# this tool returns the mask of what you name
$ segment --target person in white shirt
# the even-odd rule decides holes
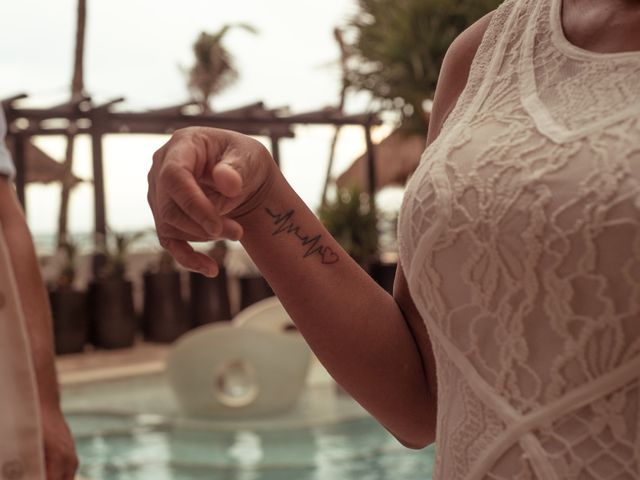
[[[0,108],[0,480],[70,480],[74,478],[78,463],[72,436],[61,412],[54,360],[51,314],[32,239],[12,182],[15,169],[5,143],[6,121]]]

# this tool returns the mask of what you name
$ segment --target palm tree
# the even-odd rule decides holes
[[[67,144],[64,164],[64,174],[62,178],[62,186],[58,228],[58,245],[62,246],[67,243],[68,220],[68,209],[70,193],[74,185],[72,173],[75,141],[75,133],[73,124],[72,124],[67,135]],[[84,95],[84,78],[83,74],[84,66],[84,51],[86,20],[86,0],[78,0],[77,13],[77,22],[75,52],[71,91],[71,102],[79,101]]]
[[[502,0],[358,0],[360,11],[351,22],[351,30],[355,38],[349,46],[351,53],[347,76],[349,84],[355,89],[368,91],[381,103],[382,107],[401,108],[403,129],[424,132],[428,123],[428,115],[424,108],[425,101],[433,98],[441,64],[448,48],[456,36],[476,20],[499,5]]]
[[[340,93],[338,111],[342,112],[344,110],[349,84],[347,80],[348,62],[350,55],[345,43],[342,30],[339,28],[334,28],[334,36],[341,52],[340,64],[342,75],[342,83]],[[324,206],[327,204],[327,195],[335,158],[337,144],[340,134],[341,126],[336,126],[330,147],[330,151],[322,193],[321,200],[321,205]]]
[[[345,45],[347,60],[343,74],[350,89],[369,92],[379,109],[389,108],[400,113],[400,126],[374,148],[377,173],[377,189],[390,184],[403,184],[416,167],[425,144],[429,120],[428,101],[433,98],[441,64],[449,46],[456,36],[476,20],[499,5],[502,0],[358,0],[360,9],[346,29],[345,37],[352,40]],[[339,189],[355,184],[364,189],[367,183],[366,170],[366,159],[364,155],[354,162],[349,169],[335,180]]]
[[[226,24],[218,32],[212,33],[202,32],[194,44],[193,49],[196,61],[189,71],[188,87],[194,98],[202,107],[206,111],[210,110],[210,100],[212,96],[217,94],[232,84],[239,76],[234,64],[232,56],[222,43],[225,36],[231,29],[239,28],[254,34],[258,31],[252,26],[245,24]]]

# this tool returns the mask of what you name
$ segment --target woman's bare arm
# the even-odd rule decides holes
[[[447,118],[453,109],[467,82],[471,64],[491,19],[492,12],[477,22],[459,36],[451,46],[443,64],[431,114],[428,135],[427,146],[437,138]],[[429,397],[430,401],[426,406],[431,416],[430,424],[435,425],[437,413],[437,380],[435,360],[429,335],[424,322],[419,313],[413,301],[401,263],[399,261],[395,279],[393,295],[415,340],[416,345],[419,351],[429,390]]]
[[[244,230],[242,243],[267,279],[316,355],[335,379],[405,445],[420,448],[432,441],[434,428],[428,406],[432,403],[417,346],[400,309],[392,297],[377,285],[344,251],[286,182],[283,176],[277,171],[273,186],[258,208],[238,219]]]
[[[265,149],[256,141],[232,132],[202,128],[180,130],[156,155],[149,176],[149,199],[161,243],[187,268],[214,275],[218,268],[211,259],[192,250],[187,241],[218,237],[242,238],[242,243],[269,282],[313,350],[337,381],[406,446],[421,448],[434,440],[436,409],[434,363],[428,336],[412,300],[400,267],[394,297],[387,294],[347,255],[288,184]],[[430,139],[435,138],[465,84],[471,62],[488,21],[484,19],[458,39],[447,56],[434,106]]]

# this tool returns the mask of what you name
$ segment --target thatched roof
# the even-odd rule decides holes
[[[426,135],[407,133],[396,130],[374,147],[376,178],[376,191],[388,185],[404,185],[411,174],[416,168],[426,145]],[[366,153],[360,157],[343,173],[338,178],[336,183],[339,188],[357,186],[366,191],[367,186],[367,160]]]
[[[63,182],[66,178],[72,187],[83,180],[70,173],[66,173],[63,164],[57,161],[35,145],[30,140],[25,143],[25,156],[27,168],[26,175],[26,179],[27,183],[40,183]],[[15,156],[15,146],[12,137],[8,137],[6,143],[11,154]]]

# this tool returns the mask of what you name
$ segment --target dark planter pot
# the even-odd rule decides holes
[[[92,283],[90,289],[90,310],[91,314],[90,331],[90,340],[97,348],[114,349],[131,347],[134,343],[138,325],[133,304],[132,285],[130,281],[116,279],[100,280]]]
[[[142,328],[145,340],[160,343],[169,343],[175,340],[189,329],[190,323],[181,293],[180,275],[178,271],[165,273],[145,273],[144,278],[144,304],[142,320]]]
[[[384,263],[376,262],[371,265],[369,271],[372,278],[384,289],[391,294],[393,293],[393,286],[397,267],[397,263]]]
[[[60,289],[49,292],[53,321],[53,328],[56,354],[65,354],[82,352],[88,340],[89,317],[88,304],[88,295],[84,292],[69,290],[64,290]]]
[[[245,277],[240,279],[240,311],[259,301],[269,297],[274,296],[274,293],[267,281],[262,277]]]
[[[210,278],[195,272],[191,272],[190,277],[190,291],[191,321],[193,326],[195,327],[210,323],[221,321],[227,321],[231,319],[230,303],[228,289],[226,270],[221,268],[218,276],[214,278]]]

